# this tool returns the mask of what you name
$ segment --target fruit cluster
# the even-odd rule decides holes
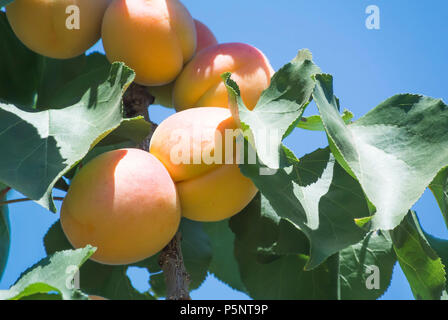
[[[258,192],[252,181],[241,174],[235,159],[235,147],[225,148],[227,132],[237,127],[229,109],[227,92],[220,75],[229,71],[240,88],[243,101],[250,110],[254,108],[263,90],[267,88],[274,72],[264,54],[252,46],[241,43],[218,44],[214,35],[205,25],[194,19],[179,0],[16,0],[6,7],[7,18],[17,37],[30,49],[44,56],[59,59],[68,59],[82,54],[101,38],[107,58],[112,62],[122,61],[136,72],[135,82],[148,88],[160,104],[175,108],[178,112],[161,123],[153,135],[149,152],[137,149],[123,149],[104,153],[83,166],[73,179],[61,209],[61,221],[64,232],[74,247],[80,247],[90,244],[98,248],[92,259],[103,264],[127,264],[142,260],[162,250],[177,232],[181,217],[204,222],[219,221],[238,214]],[[79,9],[79,28],[68,28],[66,18],[69,5]],[[204,155],[214,160],[209,162]]]

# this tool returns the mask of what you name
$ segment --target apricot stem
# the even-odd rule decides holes
[[[0,202],[0,207],[6,205],[17,203],[32,201],[35,201],[29,198],[18,198],[20,199],[16,199]],[[64,197],[54,197],[53,200],[59,201],[63,201],[64,199]]]
[[[181,247],[181,235],[179,231],[167,246],[162,251],[159,258],[159,263],[164,274],[167,291],[166,300],[191,300],[189,293],[190,278],[185,267]],[[126,92],[123,98],[124,108],[125,113],[128,117],[143,116],[145,120],[153,124],[153,130],[147,138],[137,147],[148,152],[152,135],[157,125],[150,121],[148,110],[149,105],[153,104],[155,99],[144,86],[132,83]]]

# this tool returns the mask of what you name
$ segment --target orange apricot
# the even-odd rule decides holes
[[[191,220],[208,222],[224,220],[238,213],[251,201],[258,191],[251,180],[242,175],[235,161],[236,155],[234,139],[235,122],[232,117],[229,109],[216,107],[203,107],[190,109],[174,114],[161,123],[153,134],[149,151],[164,164],[177,186],[183,216]]]
[[[61,210],[61,222],[64,233],[75,248],[83,247],[89,244],[98,248],[91,259],[103,264],[119,265],[137,262],[153,255],[160,251],[166,246],[176,233],[180,222],[180,206],[176,188],[168,172],[159,160],[147,152],[137,149],[122,149],[105,153],[88,162],[76,175],[63,202]]]
[[[200,51],[211,46],[217,45],[218,43],[215,36],[207,26],[198,20],[194,20],[196,28],[197,38],[197,43],[196,54]],[[155,103],[169,108],[173,108],[172,99],[172,95],[174,84],[174,82],[170,82],[172,83],[163,86],[151,87],[148,88],[149,92],[156,98]]]
[[[106,55],[111,62],[122,61],[136,72],[136,82],[142,85],[151,86],[158,86],[170,83],[177,77],[186,62],[191,59],[196,49],[196,34],[194,21],[187,9],[177,0],[116,0],[108,7],[103,20],[102,33],[103,43]]]
[[[256,48],[247,44],[237,43],[226,43],[206,48],[198,53],[185,67],[175,82],[173,92],[173,104],[178,111],[196,107],[228,107],[228,94],[225,86],[222,80],[221,75],[226,72],[232,72],[232,79],[236,81],[240,88],[242,98],[248,108],[252,110],[255,106],[261,94],[270,84],[270,80],[274,72],[268,60],[262,52]]]
[[[6,7],[6,12],[7,18],[15,34],[22,42],[26,46],[33,51],[50,58],[63,59],[73,58],[82,54],[100,39],[102,21],[104,13],[111,0],[60,0],[56,1],[40,0],[16,0]]]

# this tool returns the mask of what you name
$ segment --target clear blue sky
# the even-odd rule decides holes
[[[309,48],[313,53],[314,59],[324,72],[333,74],[335,81],[335,92],[341,100],[342,107],[350,109],[358,118],[387,98],[395,94],[409,92],[427,95],[448,101],[446,78],[448,71],[448,28],[446,21],[448,10],[448,0],[295,0],[231,0],[223,1],[183,0],[194,17],[207,24],[214,32],[220,42],[245,42],[260,48],[267,56],[276,70],[294,57],[300,48]],[[0,289],[7,289],[26,268],[44,257],[42,238],[51,224],[59,218],[33,203],[14,205],[10,207],[12,234],[11,252],[6,272],[0,283]],[[448,239],[448,233],[436,203],[429,191],[415,206],[424,228],[436,236]],[[296,130],[285,142],[299,157],[327,144],[327,140],[323,134]],[[232,290],[210,276],[202,287],[192,293],[193,299],[248,299],[245,295]],[[400,268],[396,266],[391,286],[383,298],[390,299],[413,299],[412,294]],[[376,5],[380,8],[381,30],[368,30],[365,26],[367,5]],[[148,276],[143,270],[135,269],[129,272],[138,289],[146,289]],[[153,105],[150,110],[151,118],[158,122],[170,114],[169,110]],[[308,109],[307,114],[318,113],[313,105]],[[10,198],[21,197],[16,193],[11,193]],[[100,43],[93,50],[102,50]]]

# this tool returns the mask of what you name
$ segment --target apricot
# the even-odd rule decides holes
[[[173,81],[181,71],[185,63],[194,55],[196,48],[196,34],[194,21],[187,9],[177,0],[115,0],[107,9],[103,20],[102,33],[103,43],[106,55],[111,62],[118,61],[124,62],[136,72],[136,82],[142,85],[151,86],[157,86],[167,84]]]
[[[224,72],[232,72],[232,79],[236,81],[240,88],[243,101],[250,110],[254,108],[261,94],[270,84],[270,80],[274,72],[268,60],[262,52],[256,48],[247,44],[237,43],[226,43],[207,48],[198,53],[185,67],[175,82],[173,92],[173,103],[176,109],[179,111],[195,107],[228,107],[228,94],[221,77]]]
[[[63,202],[61,210],[61,224],[64,232],[68,239],[75,248],[83,247],[89,244],[98,248],[91,259],[103,264],[117,265],[134,263],[151,256],[162,250],[174,236],[179,226],[181,216],[180,205],[175,185],[168,172],[159,160],[147,152],[136,149],[122,149],[105,153],[88,162],[76,175]]]
[[[197,53],[204,49],[218,44],[218,42],[215,36],[209,28],[204,24],[195,18],[194,20],[197,36],[197,44],[196,53]]]
[[[24,45],[33,51],[50,58],[63,59],[73,58],[82,54],[100,39],[101,31],[101,26],[104,13],[111,0],[60,0],[56,1],[40,0],[16,0],[6,7],[6,12],[7,18],[14,32]],[[72,5],[79,7],[79,24],[79,28],[77,28],[75,21],[77,17],[74,11],[69,10]],[[68,21],[70,28],[66,27]]]
[[[229,109],[216,107],[204,107],[200,108],[194,108],[179,112],[169,117],[160,124],[153,135],[150,146],[150,152],[164,164],[176,184],[181,204],[182,216],[192,220],[206,222],[219,221],[231,217],[239,212],[251,201],[258,191],[251,180],[242,175],[235,160],[236,148],[233,136],[227,140],[225,135],[233,134],[236,126]],[[226,144],[226,140],[231,142]]]
[[[196,19],[194,20],[195,24],[197,37],[197,43],[196,54],[200,51],[208,47],[218,44],[217,39],[211,31],[206,25]],[[171,83],[163,86],[151,87],[148,88],[149,92],[154,96],[156,100],[155,103],[169,108],[173,108],[172,101],[172,95],[174,84],[174,82]]]
[[[90,300],[109,300],[101,296],[93,295],[89,295],[88,298]]]

